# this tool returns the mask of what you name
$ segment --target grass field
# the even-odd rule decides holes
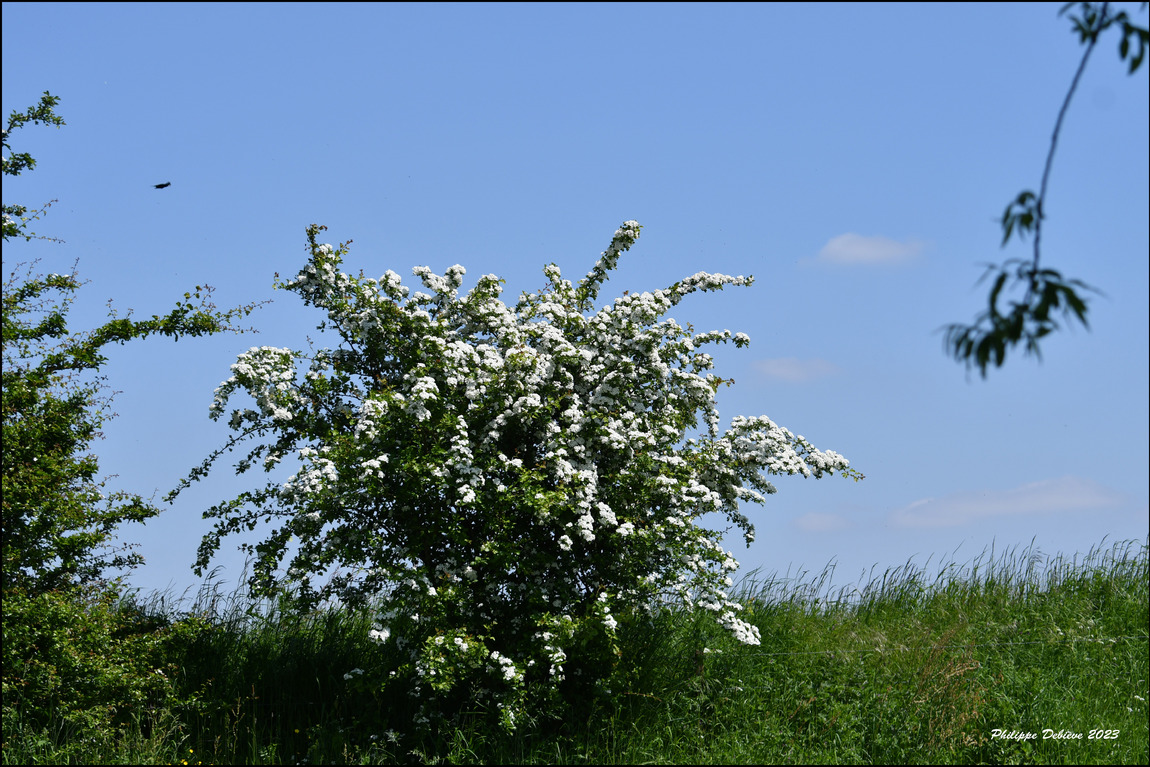
[[[984,554],[970,563],[946,565],[930,573],[911,564],[887,571],[856,592],[827,592],[830,573],[786,581],[752,574],[741,584],[748,616],[763,634],[761,646],[740,646],[711,624],[678,611],[624,624],[624,655],[634,667],[628,685],[557,718],[544,711],[510,736],[479,716],[433,735],[410,735],[411,701],[384,699],[377,690],[388,665],[367,637],[370,615],[331,610],[303,615],[205,587],[190,606],[160,594],[118,605],[139,633],[154,638],[166,663],[153,670],[170,683],[167,695],[114,709],[116,725],[94,731],[40,706],[34,711],[8,681],[22,671],[5,667],[4,763],[314,764],[335,763],[932,763],[1144,764],[1148,763],[1148,544],[1131,542],[1095,550],[1080,560],[1046,559],[1029,549]]]

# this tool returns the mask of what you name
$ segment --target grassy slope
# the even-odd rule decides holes
[[[187,617],[171,627],[181,704],[137,719],[120,737],[68,752],[69,760],[114,763],[300,763],[437,761],[523,763],[1148,763],[1148,547],[1133,543],[1093,552],[1084,562],[1046,561],[1028,551],[984,556],[964,567],[949,565],[934,576],[909,565],[883,574],[860,592],[828,594],[821,590],[829,575],[801,582],[748,579],[743,587],[748,613],[763,633],[761,647],[738,646],[711,624],[677,613],[630,627],[626,656],[636,668],[632,687],[592,706],[580,721],[540,721],[511,738],[480,724],[453,729],[433,741],[416,742],[402,734],[410,704],[381,698],[374,674],[388,662],[366,638],[369,618],[335,611],[303,617],[204,591]],[[52,733],[29,733],[5,722],[4,762],[58,762],[65,753]],[[994,737],[994,729],[1036,735],[1034,742]],[[1044,731],[1081,734],[1081,739],[1044,737]],[[1094,730],[1118,731],[1115,738],[1089,738]],[[158,599],[144,610],[160,611]]]

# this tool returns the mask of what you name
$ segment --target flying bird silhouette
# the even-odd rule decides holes
[[[167,187],[171,185],[171,182],[167,182],[163,183],[154,185],[155,190],[156,189],[162,189]]]

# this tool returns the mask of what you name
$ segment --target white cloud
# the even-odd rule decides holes
[[[907,262],[919,256],[925,248],[925,243],[915,240],[901,242],[880,236],[864,236],[852,233],[847,233],[833,238],[819,251],[816,261],[838,264],[890,264]]]
[[[992,518],[1031,514],[1047,514],[1059,512],[1088,512],[1120,504],[1124,500],[1120,494],[1088,479],[1068,476],[1060,478],[1027,484],[1010,490],[956,493],[938,498],[921,499],[891,513],[890,522],[894,527],[919,528],[954,527]]]
[[[790,382],[804,382],[838,373],[839,369],[830,362],[818,358],[803,360],[793,357],[757,360],[751,363],[752,368],[768,378]]]

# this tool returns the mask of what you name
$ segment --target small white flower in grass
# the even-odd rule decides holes
[[[377,624],[368,633],[369,639],[377,644],[381,644],[387,641],[391,634],[390,630]]]
[[[349,672],[344,675],[344,680],[350,680],[356,675],[360,675],[364,674],[363,669],[355,668]]]

